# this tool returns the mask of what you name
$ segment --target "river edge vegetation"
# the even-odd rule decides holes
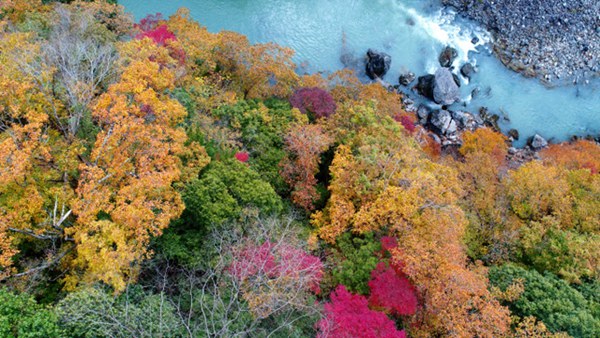
[[[514,169],[507,161],[507,138],[485,127],[465,133],[458,153],[446,157],[429,134],[401,106],[401,97],[377,84],[363,84],[348,70],[326,76],[296,74],[291,50],[272,44],[251,45],[243,35],[231,32],[210,33],[182,9],[168,19],[156,14],[135,23],[119,6],[107,1],[58,3],[49,1],[10,0],[0,3],[0,301],[0,337],[598,337],[600,333],[600,146],[587,140],[550,146],[538,158]]]

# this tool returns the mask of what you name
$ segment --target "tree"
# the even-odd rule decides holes
[[[555,164],[568,169],[588,169],[593,174],[598,174],[600,167],[600,146],[595,142],[584,140],[580,140],[571,143],[555,144],[551,145],[540,153],[545,162]]]
[[[62,337],[64,334],[59,325],[57,317],[50,308],[40,305],[29,294],[15,294],[3,288],[0,291],[0,336],[10,338],[16,337],[35,338],[41,338]]]
[[[332,264],[332,273],[335,284],[343,284],[349,291],[360,294],[365,295],[369,293],[368,283],[371,277],[371,273],[377,266],[380,258],[375,254],[381,250],[381,243],[374,239],[374,233],[367,233],[362,236],[357,236],[347,232],[343,234],[337,239],[336,248],[333,252],[331,260]]]
[[[243,98],[268,98],[273,96],[285,98],[291,95],[294,84],[298,82],[298,77],[294,71],[295,67],[292,61],[293,51],[271,43],[251,45],[245,36],[233,32],[223,31],[217,35],[217,40],[215,44],[213,57],[220,72],[231,80],[228,87],[237,93]]]
[[[101,289],[95,288],[87,288],[70,293],[57,304],[56,311],[61,325],[70,336],[81,337],[176,337],[181,337],[184,333],[182,326],[176,314],[175,309],[164,294],[147,294],[138,287],[133,286],[128,288],[125,293],[116,297]]]
[[[44,47],[44,54],[47,64],[53,66],[56,70],[54,78],[58,85],[53,84],[53,89],[65,103],[69,111],[67,116],[62,117],[54,116],[61,130],[72,138],[77,134],[82,124],[91,125],[88,107],[103,86],[107,86],[116,76],[115,65],[117,61],[117,55],[113,44],[117,37],[110,36],[106,27],[98,23],[91,8],[86,8],[82,10],[72,10],[66,6],[58,6],[56,10],[57,24],[52,27],[49,40]]]
[[[369,304],[371,308],[382,309],[385,311],[397,316],[409,316],[414,314],[417,309],[417,301],[416,290],[407,278],[382,262],[381,261],[371,273],[371,279],[368,284],[370,289]]]
[[[397,330],[393,321],[388,318],[384,313],[375,311],[368,308],[367,299],[363,296],[350,294],[342,284],[330,296],[331,302],[324,305],[324,318],[317,323],[319,330],[317,337],[366,337],[406,338],[405,332]]]
[[[522,280],[524,287],[524,291],[520,297],[509,304],[513,314],[521,317],[534,316],[543,322],[548,329],[552,332],[564,331],[575,337],[596,337],[600,331],[600,318],[597,311],[592,310],[597,306],[592,299],[588,300],[579,292],[564,281],[549,273],[541,274],[535,271],[526,269],[513,264],[505,265],[491,268],[489,276],[492,284],[504,290],[517,280]]]
[[[310,88],[301,88],[295,91],[290,99],[290,103],[294,108],[298,108],[302,113],[307,114],[314,120],[320,118],[326,118],[335,113],[336,105],[331,95],[326,91],[316,87]]]
[[[164,286],[173,295],[172,300],[182,324],[189,336],[233,337],[242,336],[259,336],[294,337],[315,336],[314,324],[320,313],[320,307],[314,296],[321,278],[322,264],[318,258],[309,254],[296,217],[291,215],[265,217],[247,217],[245,221],[229,222],[221,226],[215,226],[201,245],[205,259],[193,265],[168,269],[169,264],[155,265],[157,269],[149,273],[157,279],[158,291]],[[173,280],[173,276],[181,277]]]
[[[466,232],[466,241],[469,248],[468,252],[471,257],[493,263],[508,259],[512,253],[511,238],[516,230],[507,226],[508,208],[501,181],[501,173],[506,170],[506,157],[508,153],[505,137],[501,134],[487,128],[480,128],[473,132],[467,132],[463,134],[463,144],[459,150],[463,156],[462,161],[455,163],[460,178],[466,191],[462,205],[466,212],[469,222]]]
[[[357,233],[378,232],[398,239],[398,247],[391,250],[391,263],[403,266],[401,270],[417,288],[417,297],[421,306],[411,319],[411,335],[418,337],[441,335],[494,337],[506,335],[509,328],[508,310],[500,305],[488,291],[485,270],[478,266],[468,266],[462,242],[466,221],[464,213],[456,203],[462,193],[456,171],[446,166],[432,162],[421,152],[415,141],[404,134],[401,127],[389,117],[378,120],[370,110],[356,107],[350,110],[339,110],[332,118],[343,118],[346,122],[342,130],[336,132],[343,144],[338,147],[330,169],[332,178],[329,187],[331,197],[324,211],[313,214],[313,222],[320,237],[330,243],[347,230]]]
[[[285,148],[288,155],[283,159],[281,173],[287,183],[293,187],[291,197],[293,202],[309,211],[314,208],[314,204],[320,197],[316,189],[317,180],[314,175],[318,172],[322,153],[326,151],[333,142],[332,137],[325,133],[320,125],[298,125],[292,128],[285,139],[286,143]]]

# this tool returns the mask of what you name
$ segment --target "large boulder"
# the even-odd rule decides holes
[[[434,75],[430,74],[418,77],[417,86],[416,84],[415,88],[419,94],[431,100],[433,100],[433,89]]]
[[[371,79],[382,78],[387,73],[390,68],[391,62],[391,56],[385,53],[369,49],[367,52],[366,73]]]
[[[532,149],[536,151],[540,150],[548,146],[548,142],[541,136],[538,134],[536,134],[529,140],[529,144]]]
[[[439,62],[442,67],[451,67],[454,61],[458,56],[458,53],[456,49],[449,46],[447,46],[441,53],[438,58]]]
[[[445,105],[449,105],[459,100],[460,94],[459,87],[455,81],[452,73],[446,68],[441,68],[436,71],[434,76],[432,92],[434,101],[439,104]]]
[[[450,135],[456,133],[458,128],[456,122],[452,117],[452,115],[449,111],[445,110],[438,110],[431,113],[429,122],[433,128],[435,132],[441,135]]]
[[[425,125],[429,119],[429,117],[431,113],[431,111],[427,106],[423,105],[419,105],[419,106],[416,113],[419,120],[419,122],[421,125]]]

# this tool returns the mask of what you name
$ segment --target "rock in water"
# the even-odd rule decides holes
[[[436,103],[445,105],[449,105],[459,100],[460,93],[459,88],[455,81],[452,73],[446,68],[441,68],[436,71],[434,77],[432,94],[433,92],[433,98]]]
[[[476,71],[472,64],[471,63],[467,63],[463,65],[460,70],[461,74],[466,78],[470,80],[472,75],[476,72]]]
[[[416,84],[415,88],[419,94],[431,100],[433,100],[433,87],[434,75],[429,74],[429,75],[420,76],[418,79],[417,86]]]
[[[457,125],[452,116],[450,112],[446,110],[438,110],[431,113],[430,120],[430,124],[434,127],[434,131],[435,131],[440,135],[449,135],[457,132]]]
[[[427,106],[423,105],[419,105],[418,109],[417,110],[417,115],[419,119],[419,123],[424,126],[427,122],[431,113],[431,111]]]
[[[518,130],[514,129],[510,129],[507,134],[511,140],[518,141],[519,139],[519,134]]]
[[[399,83],[404,86],[408,86],[410,83],[414,81],[416,77],[414,73],[410,72],[407,72],[409,73],[401,74],[399,78]]]
[[[385,53],[369,49],[367,52],[366,73],[371,79],[382,78],[388,71],[390,67],[391,63],[391,56]]]
[[[530,139],[529,144],[533,150],[537,150],[536,151],[548,146],[548,142],[541,136],[538,134],[536,134]]]
[[[441,53],[438,58],[439,62],[442,67],[450,67],[453,63],[456,58],[457,58],[458,54],[456,49],[449,46],[447,46]]]

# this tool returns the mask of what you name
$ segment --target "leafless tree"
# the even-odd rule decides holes
[[[57,6],[56,11],[57,22],[54,26],[47,42],[44,47],[45,60],[48,66],[54,67],[55,73],[55,92],[66,104],[69,111],[69,115],[66,121],[59,120],[69,135],[73,136],[77,133],[86,109],[102,87],[115,78],[115,66],[118,58],[114,45],[107,40],[105,32],[101,31],[92,14],[87,11],[79,11],[73,10],[66,6]]]
[[[288,255],[299,252],[305,244],[300,238],[294,222],[294,216],[283,219],[272,217],[216,230],[210,235],[209,246],[202,249],[215,253],[212,260],[200,266],[179,269],[178,274],[183,277],[176,293],[171,300],[183,327],[190,337],[204,336],[211,337],[270,337],[283,334],[298,321],[319,318],[321,310],[320,306],[311,295],[310,288],[314,279],[314,274],[321,268],[320,264],[300,264],[297,259]],[[269,241],[268,251],[277,259],[277,271],[264,260],[259,259],[246,265],[235,264],[244,248],[257,247]],[[163,276],[171,274],[166,270],[173,267],[167,264],[154,271],[155,282],[169,282]],[[157,289],[164,289],[164,285],[157,285]],[[299,251],[289,251],[290,246]]]

